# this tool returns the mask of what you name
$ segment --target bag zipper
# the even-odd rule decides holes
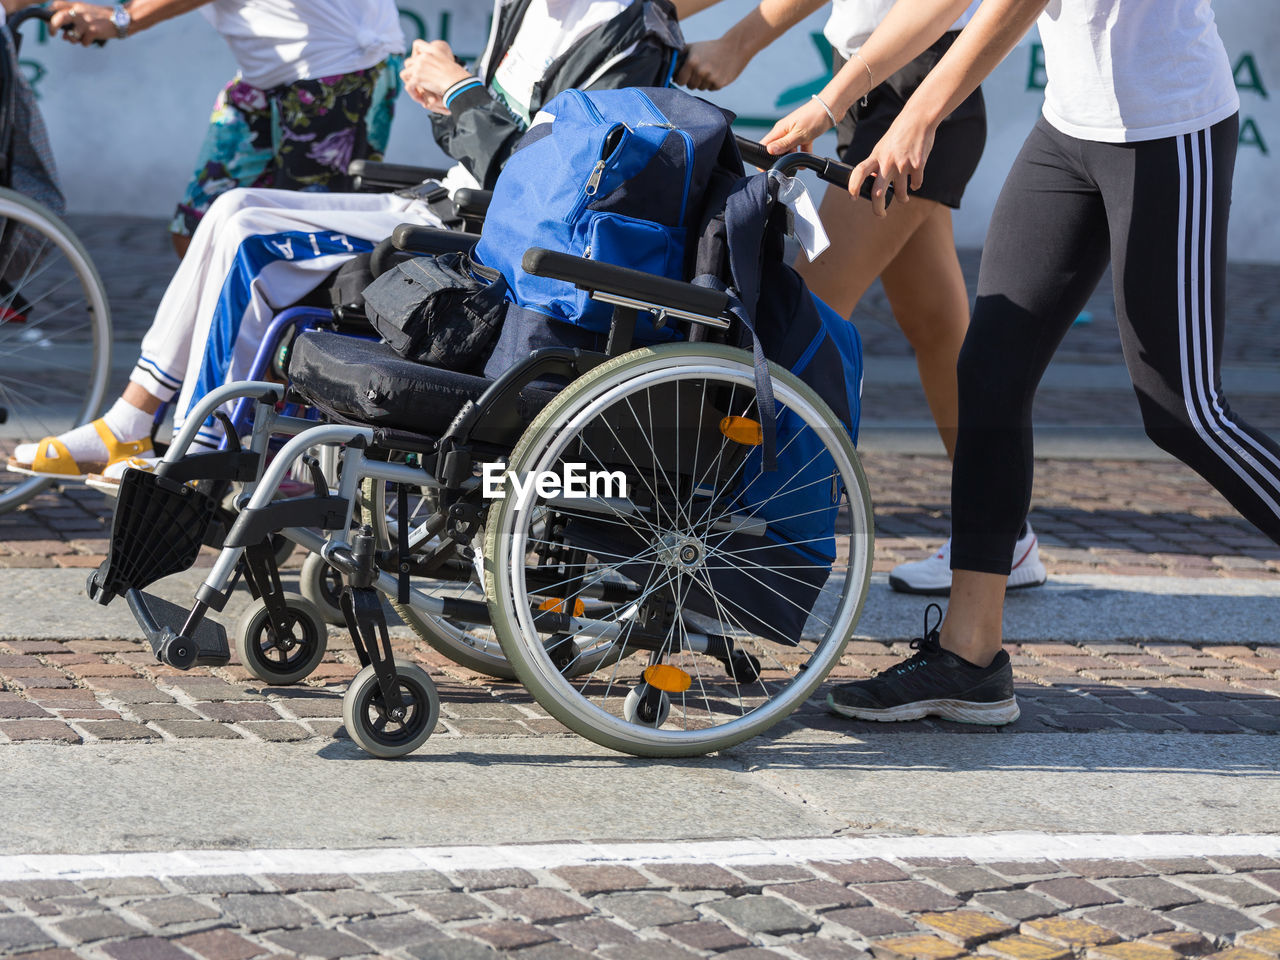
[[[585,196],[590,197],[595,196],[597,192],[606,167],[606,161],[602,159],[596,163],[584,189]]]
[[[658,126],[677,132],[685,142],[686,166],[685,180],[682,198],[679,225],[683,225],[687,217],[688,206],[694,163],[694,145],[691,135],[686,131],[677,127],[666,118],[648,96],[636,90],[635,95],[654,118]]]

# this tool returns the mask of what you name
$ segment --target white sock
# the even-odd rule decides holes
[[[120,397],[102,418],[119,441],[126,442],[137,441],[149,436],[155,419],[155,414],[147,413]]]
[[[122,442],[137,441],[149,436],[155,415],[143,411],[120,398],[102,418],[115,437]],[[100,464],[106,461],[107,451],[94,426],[90,423],[75,428],[58,436],[72,458],[80,464]],[[38,449],[38,443],[19,444],[14,451],[14,459],[20,463],[30,464],[34,462]]]

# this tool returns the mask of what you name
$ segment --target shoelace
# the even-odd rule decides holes
[[[911,641],[909,647],[916,652],[910,658],[895,665],[884,673],[896,675],[912,671],[919,665],[940,653],[939,630],[943,617],[942,609],[938,604],[932,603],[927,606],[924,616],[924,626],[922,636]],[[936,612],[937,622],[930,628],[930,615]]]

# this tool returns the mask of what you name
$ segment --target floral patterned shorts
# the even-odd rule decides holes
[[[189,237],[203,215],[218,195],[237,187],[263,187],[315,191],[348,191],[353,188],[346,169],[352,159],[381,159],[387,143],[400,85],[401,56],[393,56],[370,68],[353,73],[300,81],[264,90],[249,85],[237,77],[219,93],[192,180],[178,206],[170,231]]]

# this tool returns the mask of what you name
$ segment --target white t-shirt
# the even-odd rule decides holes
[[[495,70],[493,88],[515,115],[528,122],[530,118],[529,108],[534,84],[543,77],[548,67],[585,35],[625,11],[634,0],[534,0],[528,6],[515,39]]]
[[[301,80],[344,74],[369,68],[389,56],[406,50],[394,0],[213,0],[200,9],[229,45],[245,83],[264,89]]]
[[[1131,142],[1174,136],[1202,129],[1233,115],[1240,105],[1228,56],[1219,36],[1209,0],[1051,0],[1038,22],[1044,51],[1047,82],[1043,115],[1057,130],[1079,139],[1106,142]]]
[[[831,13],[824,29],[824,34],[835,50],[845,59],[849,59],[865,42],[894,5],[895,0],[834,0]],[[981,0],[974,0],[950,30],[960,30],[968,23]]]

